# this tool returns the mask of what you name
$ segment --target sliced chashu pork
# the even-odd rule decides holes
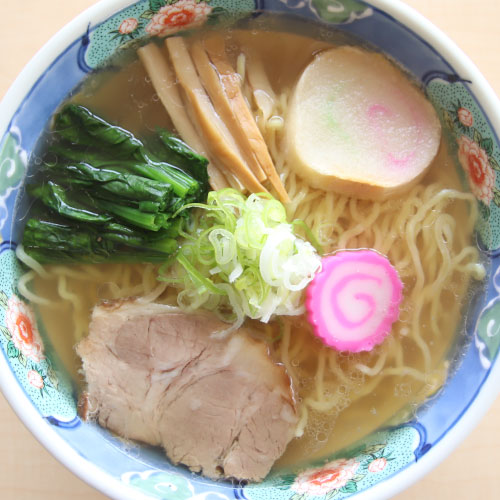
[[[212,316],[201,314],[187,314],[175,308],[157,304],[142,305],[133,302],[98,305],[93,311],[89,335],[77,346],[88,386],[88,394],[100,424],[124,437],[162,446],[173,463],[180,463],[211,478],[226,477],[256,481],[263,479],[293,436],[297,420],[295,404],[289,378],[282,366],[275,363],[270,358],[265,344],[251,339],[243,329],[224,340],[215,339],[210,335],[228,326]]]

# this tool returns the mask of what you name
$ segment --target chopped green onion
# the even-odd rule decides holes
[[[294,234],[292,224],[287,223],[285,206],[267,194],[252,194],[247,198],[232,188],[209,192],[206,204],[192,203],[184,208],[198,208],[198,212],[193,212],[193,224],[186,229],[187,239],[180,249],[175,264],[168,269],[162,267],[159,278],[177,284],[181,279],[183,289],[178,300],[179,306],[191,309],[196,306],[211,310],[223,319],[234,321],[226,333],[240,326],[246,317],[267,322],[274,315],[295,315],[304,312],[303,291],[321,266],[320,257],[312,245]]]

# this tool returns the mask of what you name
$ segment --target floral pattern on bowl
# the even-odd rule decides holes
[[[37,328],[35,316],[30,306],[14,294],[9,299],[4,291],[0,291],[0,306],[6,310],[5,317],[6,327],[0,327],[0,329],[8,341],[7,347],[7,351],[9,358],[17,358],[19,362],[25,366],[29,360],[38,365],[45,357],[43,354],[43,343]]]
[[[495,145],[495,138],[490,126],[477,104],[470,94],[465,83],[461,82],[449,83],[436,78],[429,83],[426,90],[431,100],[440,112],[443,125],[448,133],[454,138],[458,163],[461,167],[464,183],[477,198],[480,215],[480,219],[477,224],[477,229],[483,245],[490,251],[498,249],[500,245],[500,176],[496,174],[500,169],[500,151]]]
[[[151,11],[153,14],[149,22],[145,27],[145,32],[151,36],[164,36],[171,35],[185,29],[192,29],[201,26],[207,21],[213,10],[212,6],[205,1],[187,0],[178,0],[173,3],[164,5],[156,11]],[[156,2],[161,4],[162,2]]]
[[[131,43],[146,37],[164,37],[182,31],[194,29],[207,23],[214,24],[226,19],[234,19],[240,16],[248,15],[255,7],[254,0],[144,0],[127,8],[96,28],[90,35],[90,43],[85,53],[85,62],[91,68],[98,67],[109,58],[117,48],[125,48]]]
[[[383,457],[372,459],[369,464],[361,462],[356,459],[340,459],[329,462],[321,467],[313,469],[309,469],[297,475],[289,488],[295,493],[290,497],[290,500],[301,500],[307,496],[323,496],[327,500],[340,493],[352,493],[358,491],[358,482],[362,481],[366,475],[366,471],[378,473],[382,471],[387,465],[387,459]]]
[[[283,473],[269,479],[279,492],[273,497],[285,500],[303,500],[307,498],[342,499],[365,490],[377,482],[388,477],[417,459],[418,451],[424,446],[425,434],[417,425],[412,424],[373,433],[365,442],[358,446],[351,447],[338,453],[325,463],[293,473]],[[245,496],[252,500],[259,500],[264,498],[258,484],[244,487]]]
[[[217,483],[225,488],[215,490],[206,482],[198,482],[196,476],[155,469],[126,472],[120,477],[123,482],[154,498],[174,500],[203,499],[209,495],[224,499],[237,498],[249,500],[261,500],[269,498],[269,486],[274,487],[272,499],[285,500],[305,500],[309,498],[321,498],[325,500],[347,498],[353,494],[363,491],[380,480],[387,477],[416,460],[417,452],[422,446],[423,435],[417,425],[406,425],[401,427],[377,432],[363,444],[340,453],[340,458],[334,458],[323,464],[297,472],[276,473],[261,484],[250,484],[246,486],[232,486],[228,483]],[[405,449],[405,453],[400,452],[401,446]]]
[[[52,360],[50,355],[46,356],[46,345],[50,346],[48,353],[52,351],[50,343],[44,340],[39,328],[35,313],[31,305],[21,298],[11,284],[15,282],[23,272],[13,250],[0,248],[0,303],[0,346],[20,384],[43,416],[55,418],[59,421],[71,421],[76,418],[76,406],[71,385],[66,377]]]

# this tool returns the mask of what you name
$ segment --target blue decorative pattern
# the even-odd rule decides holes
[[[70,429],[74,429],[75,428],[81,424],[81,422],[80,418],[76,416],[70,420],[67,421],[61,420],[53,416],[47,416],[49,417],[45,417],[48,422],[54,426],[62,428]]]

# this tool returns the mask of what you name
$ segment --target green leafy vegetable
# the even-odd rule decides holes
[[[114,215],[125,222],[138,227],[152,231],[158,231],[166,220],[166,214],[155,214],[141,211],[135,208],[101,199],[95,198],[95,204],[105,211]]]
[[[205,183],[208,183],[208,175],[207,171],[208,159],[198,154],[194,151],[175,135],[163,129],[157,129],[158,135],[161,140],[167,155],[173,162],[181,168],[186,170],[196,178],[201,180]]]
[[[52,170],[49,175],[53,174],[68,184],[83,184],[79,181],[85,181],[89,186],[93,183],[102,191],[106,191],[120,197],[138,201],[151,201],[161,203],[165,206],[172,196],[172,187],[168,184],[163,183],[111,168],[98,168],[86,163],[73,163],[66,165],[58,165],[54,167],[48,167]]]
[[[88,254],[95,250],[92,247],[92,238],[90,232],[81,232],[75,231],[73,226],[53,222],[44,220],[38,220],[33,218],[28,220],[25,230],[23,245],[26,247],[34,247],[43,248],[49,250],[70,251],[74,253]]]
[[[38,199],[48,207],[63,216],[80,221],[89,223],[104,222],[111,220],[111,216],[106,214],[99,213],[91,208],[92,204],[91,199],[86,192],[78,194],[66,190],[61,186],[51,181],[41,184],[28,186],[28,190],[29,194]]]
[[[172,143],[167,145],[159,135],[156,141],[162,145],[161,151],[153,153],[127,130],[109,123],[82,106],[68,104],[54,118],[54,140],[49,148],[36,180],[26,188],[36,202],[25,228],[23,244],[27,253],[41,262],[163,261],[178,250],[177,238],[182,231],[182,225],[188,214],[182,207],[205,200],[208,188],[207,160],[193,152],[180,140],[165,131],[160,132]]]
[[[56,116],[54,120],[54,125],[55,131],[64,139],[80,146],[90,146],[100,148],[108,148],[109,152],[115,157],[134,158],[141,160],[143,159],[144,152],[142,143],[138,140],[129,132],[117,126],[112,125],[94,114],[84,107],[73,104],[67,104]]]
[[[57,115],[54,121],[56,134],[71,144],[63,148],[56,146],[53,150],[74,161],[79,161],[82,157],[97,167],[120,165],[131,172],[151,179],[170,184],[177,195],[182,197],[189,193],[192,194],[201,188],[197,178],[204,184],[208,182],[208,176],[206,168],[208,161],[200,168],[203,158],[191,151],[179,138],[176,142],[177,146],[175,152],[168,144],[164,144],[167,149],[158,155],[158,160],[152,159],[152,155],[147,151],[142,142],[135,138],[131,133],[120,127],[112,125],[92,113],[86,107],[69,104]],[[84,149],[81,156],[77,155],[72,151],[74,145],[81,146],[89,146],[93,149],[88,154]],[[169,159],[169,152],[178,154],[173,164],[161,159]],[[189,175],[191,169],[187,164],[196,162],[196,171],[193,176]],[[185,154],[190,150],[193,156],[190,160]],[[168,132],[162,130],[161,134],[172,137]],[[177,151],[185,151],[184,156]],[[183,168],[189,171],[184,173]]]

